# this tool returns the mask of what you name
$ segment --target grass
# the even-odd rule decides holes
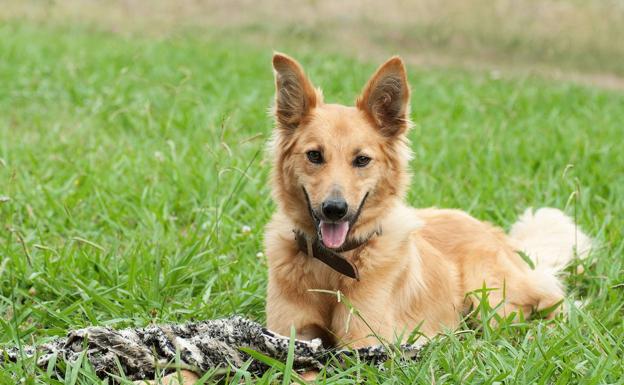
[[[209,35],[174,35],[159,38],[119,35],[91,27],[42,25],[21,21],[5,21],[0,29],[0,345],[40,343],[86,324],[122,327],[220,317],[239,313],[263,323],[266,261],[262,253],[262,230],[274,209],[268,186],[269,159],[264,150],[272,124],[266,112],[273,92],[269,50],[238,44]],[[624,117],[624,94],[528,77],[502,78],[468,71],[411,69],[412,116],[417,125],[410,135],[415,156],[409,202],[416,206],[457,207],[507,228],[525,207],[555,206],[575,216],[582,227],[596,238],[599,246],[587,261],[577,261],[563,274],[571,299],[585,302],[581,309],[572,305],[568,320],[507,322],[495,329],[479,324],[459,335],[447,334],[428,346],[419,362],[392,361],[382,370],[356,361],[327,371],[320,383],[549,383],[624,383],[623,263],[624,155],[621,149]],[[301,49],[295,52],[330,101],[350,103],[377,64]],[[98,384],[87,364],[71,367],[57,377],[26,360],[0,368],[0,383],[55,384]],[[282,382],[278,366],[259,380],[241,371],[230,376],[228,382]]]

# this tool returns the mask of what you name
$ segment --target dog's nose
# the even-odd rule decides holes
[[[328,199],[322,203],[322,211],[325,217],[329,220],[333,221],[337,221],[341,219],[346,215],[348,210],[348,206],[345,200],[341,199]]]

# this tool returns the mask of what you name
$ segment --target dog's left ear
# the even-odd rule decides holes
[[[404,64],[400,57],[396,56],[391,58],[378,68],[374,75],[369,80],[356,102],[357,107],[368,115],[381,131],[384,136],[391,137],[403,134],[409,126],[409,100],[410,92]]]

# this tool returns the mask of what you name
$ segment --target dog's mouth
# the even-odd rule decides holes
[[[345,243],[350,226],[350,224],[348,221],[336,222],[334,223],[321,220],[319,225],[320,235],[321,240],[326,247],[332,249],[336,249],[341,247]]]
[[[349,215],[342,221],[333,222],[325,220],[322,216],[318,214],[313,210],[308,193],[303,185],[302,188],[306,201],[310,215],[314,223],[317,233],[318,238],[326,248],[333,249],[339,249],[345,244],[350,231],[358,219],[368,196],[369,192],[365,194],[360,203],[357,210],[353,215]]]

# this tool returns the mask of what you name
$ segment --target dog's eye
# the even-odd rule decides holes
[[[315,164],[319,164],[323,163],[323,158],[321,152],[317,151],[308,151],[306,154],[309,161]]]
[[[359,156],[358,156],[354,159],[353,164],[354,167],[364,167],[368,165],[370,163],[371,159],[370,157],[362,155],[361,155]]]

